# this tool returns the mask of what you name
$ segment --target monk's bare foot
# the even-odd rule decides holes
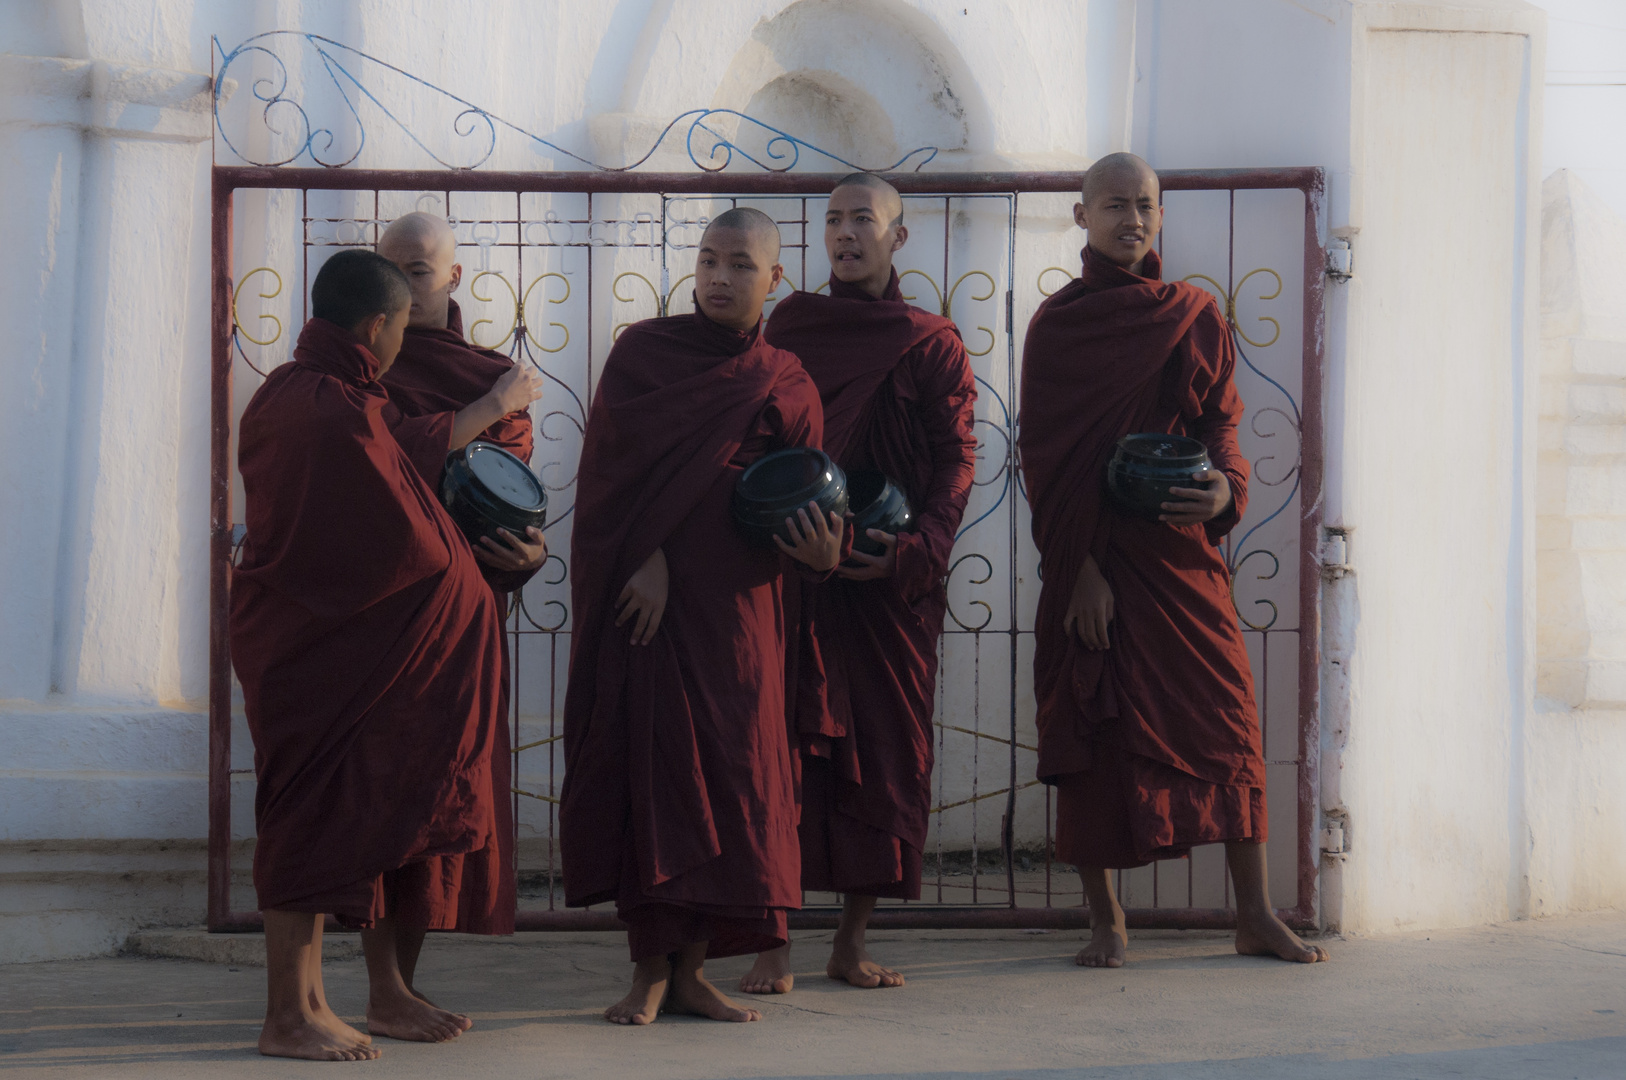
[[[1076,954],[1075,961],[1079,966],[1098,968],[1122,968],[1126,962],[1127,934],[1125,927],[1115,922],[1107,922],[1093,928],[1090,943]]]
[[[259,1052],[263,1055],[322,1061],[357,1061],[372,1060],[380,1057],[380,1050],[372,1045],[368,1036],[338,1021],[336,1026],[313,1014],[303,1014],[298,1017],[267,1017],[258,1041]]]
[[[831,957],[827,965],[827,976],[832,979],[843,981],[860,988],[899,987],[905,985],[905,978],[901,973],[883,966],[873,960],[862,945],[854,945],[838,941],[833,944]]]
[[[370,996],[367,1011],[367,1027],[371,1034],[405,1041],[442,1042],[455,1038],[472,1026],[470,1018],[432,1006],[402,987],[396,991],[380,991],[375,989]]]
[[[670,982],[670,966],[663,957],[653,961],[640,961],[635,968],[632,987],[624,998],[604,1011],[604,1018],[613,1023],[625,1025],[647,1025],[656,1019],[666,996]]]
[[[1325,949],[1305,942],[1272,913],[1268,912],[1259,915],[1245,916],[1239,912],[1235,943],[1236,952],[1242,955],[1257,956],[1274,956],[1286,961],[1309,964],[1329,961],[1330,957]]]
[[[741,978],[740,988],[744,993],[759,994],[781,994],[789,992],[793,988],[794,978],[789,962],[790,946],[787,942],[785,946],[758,954],[752,968]]]
[[[737,1022],[759,1021],[762,1014],[755,1008],[741,1008],[709,982],[701,971],[685,972],[678,970],[673,974],[670,994],[664,1007],[666,1012],[693,1015],[720,1021]]]

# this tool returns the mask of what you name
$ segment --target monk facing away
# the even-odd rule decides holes
[[[817,390],[792,354],[767,345],[759,331],[764,300],[781,278],[778,227],[760,211],[742,208],[723,213],[707,227],[698,250],[694,314],[646,320],[626,328],[610,352],[589,413],[578,477],[571,569],[574,628],[564,723],[566,771],[560,810],[566,902],[576,907],[613,900],[626,925],[635,969],[631,991],[604,1014],[612,1023],[648,1024],[662,1009],[730,1021],[760,1020],[758,1010],[739,1007],[704,978],[704,959],[775,949],[787,941],[787,910],[801,906],[793,766],[785,715],[782,575],[794,558],[811,575],[827,575],[841,560],[844,524],[812,506],[799,510],[779,553],[750,546],[730,520],[730,496],[744,468],[772,449],[819,445],[823,426]]]
[[[918,899],[931,796],[937,644],[943,628],[948,561],[975,476],[974,379],[960,335],[950,320],[904,302],[892,257],[908,240],[900,195],[886,180],[862,172],[843,179],[830,195],[825,218],[825,244],[832,269],[828,296],[799,291],[777,305],[765,331],[770,344],[795,353],[819,390],[824,412],[824,448],[848,472],[878,470],[903,489],[915,516],[912,529],[894,535],[873,529],[868,537],[883,547],[881,556],[855,551],[828,584],[802,584],[798,603],[804,654],[793,658],[792,727],[802,755],[802,888],[843,893],[843,908],[826,975],[863,988],[902,986],[903,974],[874,962],[864,946],[866,925],[879,897]],[[793,984],[788,945],[761,955],[740,986],[751,993],[787,992]]]
[[[1194,845],[1223,842],[1237,893],[1237,952],[1308,963],[1329,958],[1323,949],[1303,943],[1274,913],[1267,890],[1265,774],[1250,666],[1218,544],[1244,513],[1248,467],[1235,438],[1243,406],[1233,385],[1234,353],[1228,325],[1210,293],[1184,282],[1162,282],[1160,257],[1152,248],[1163,219],[1157,174],[1135,155],[1114,153],[1088,170],[1074,220],[1088,233],[1081,275],[1046,300],[1031,321],[1024,352],[1019,447],[1044,579],[1037,611],[1034,677],[1039,735],[1038,777],[1057,788],[1057,855],[1078,867],[1091,916],[1092,939],[1076,961],[1090,967],[1122,967],[1127,940],[1124,914],[1111,888],[1109,871],[1187,855]],[[1119,437],[1142,432],[1174,433],[1204,442],[1214,468],[1194,476],[1191,488],[1174,488],[1157,521],[1130,516],[1107,501],[1106,464]]]
[[[373,1034],[420,1041],[449,1040],[470,1026],[469,1019],[435,1007],[413,990],[401,960],[427,929],[511,933],[513,906],[498,889],[508,870],[499,850],[498,808],[508,797],[493,786],[493,755],[500,728],[501,627],[494,599],[469,546],[387,428],[383,414],[388,399],[379,379],[395,358],[408,320],[409,284],[394,264],[369,251],[351,250],[330,257],[312,284],[312,312],[290,361],[275,370],[253,396],[241,419],[239,463],[245,491],[247,534],[231,588],[230,643],[255,749],[257,838],[253,874],[266,932],[269,1003],[258,1047],[263,1054],[325,1060],[363,1060],[379,1056],[368,1037],[341,1022],[325,1002],[321,973],[322,914],[362,929],[369,974],[368,1029]]]

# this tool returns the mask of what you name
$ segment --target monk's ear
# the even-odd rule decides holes
[[[392,313],[381,312],[363,319],[354,329],[355,334],[370,348],[376,344],[382,332]]]
[[[1088,229],[1086,208],[1084,202],[1079,202],[1074,205],[1073,212],[1073,218],[1078,227],[1087,231]]]
[[[776,263],[771,267],[770,274],[770,287],[768,291],[770,296],[775,293],[784,277],[784,272],[782,264]]]
[[[901,249],[906,243],[909,235],[908,229],[906,225],[900,222],[896,227],[893,241],[890,250],[894,253]]]
[[[448,288],[448,292],[455,292],[460,285],[463,269],[460,263],[454,263],[451,270]]]

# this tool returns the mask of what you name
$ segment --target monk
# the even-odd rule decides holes
[[[823,237],[832,269],[828,296],[798,291],[777,305],[765,329],[770,344],[795,353],[818,388],[825,414],[824,447],[846,471],[879,470],[904,490],[915,516],[910,530],[896,534],[871,529],[868,537],[883,547],[881,556],[855,551],[830,583],[804,586],[800,599],[801,631],[813,639],[809,654],[797,658],[792,723],[802,753],[802,887],[843,894],[842,914],[826,969],[827,976],[863,988],[902,986],[904,975],[873,960],[865,948],[865,930],[878,898],[918,899],[931,798],[937,648],[946,608],[944,577],[975,475],[974,380],[963,342],[951,320],[904,302],[892,257],[908,240],[901,197],[893,186],[874,174],[858,173],[842,179],[829,196]],[[789,945],[761,955],[740,986],[748,993],[781,993],[792,989]]]
[[[292,361],[274,370],[249,402],[239,429],[247,534],[231,586],[230,643],[255,750],[257,839],[253,874],[266,933],[269,1004],[258,1046],[263,1054],[321,1060],[365,1060],[379,1056],[369,1038],[340,1021],[326,1003],[321,976],[322,917],[392,937],[395,928],[511,932],[513,905],[498,902],[507,867],[498,856],[498,807],[507,794],[494,790],[492,757],[500,729],[501,630],[495,601],[464,538],[387,429],[382,414],[388,398],[378,379],[395,358],[407,324],[410,289],[399,269],[375,253],[352,249],[329,258],[312,284],[312,318],[302,330]],[[392,950],[368,947],[370,1032],[426,1042],[453,1038],[470,1025],[468,1019],[435,1007],[412,992]]]
[[[1307,963],[1328,959],[1325,950],[1302,942],[1274,913],[1267,890],[1265,772],[1251,673],[1225,566],[1216,546],[1243,516],[1249,471],[1235,434],[1244,407],[1233,385],[1234,353],[1229,327],[1210,293],[1188,283],[1164,283],[1154,243],[1163,221],[1158,177],[1140,157],[1114,153],[1088,169],[1074,220],[1088,233],[1081,275],[1046,300],[1032,319],[1025,345],[1018,445],[1044,577],[1036,617],[1034,678],[1039,736],[1038,776],[1057,788],[1057,855],[1078,867],[1091,916],[1092,938],[1075,960],[1086,967],[1122,967],[1128,945],[1124,917],[1107,872],[1186,855],[1194,845],[1223,842],[1237,895],[1236,951]],[[1156,521],[1130,516],[1107,501],[1106,465],[1119,437],[1144,431],[1193,437],[1206,445],[1213,468],[1194,474],[1192,487],[1174,489]]]
[[[440,491],[447,455],[476,439],[500,446],[528,463],[532,450],[532,428],[527,406],[541,396],[542,379],[530,365],[517,364],[496,352],[472,346],[464,341],[461,312],[452,295],[462,281],[454,233],[445,219],[417,211],[394,220],[381,237],[377,249],[406,275],[411,294],[407,324],[397,357],[378,377],[390,398],[383,414],[388,427],[433,493]],[[534,576],[548,555],[542,532],[532,526],[523,538],[499,528],[500,543],[483,535],[473,550],[484,577],[495,591],[499,616],[508,611],[510,596]],[[492,783],[497,797],[497,856],[488,867],[499,874],[490,884],[494,906],[511,912],[516,904],[511,800],[512,762],[508,724],[499,723],[492,756]],[[364,950],[393,953],[404,984],[418,997],[413,978],[425,932],[386,919],[362,934]],[[507,636],[500,634],[504,662],[498,716],[508,718]]]
[[[703,960],[776,948],[787,941],[787,910],[801,906],[793,765],[785,716],[782,574],[794,559],[811,575],[827,575],[842,558],[844,523],[811,504],[786,521],[793,543],[776,538],[780,552],[752,547],[730,521],[730,496],[745,466],[776,448],[819,445],[823,427],[817,390],[792,354],[767,345],[760,331],[762,304],[782,277],[777,226],[759,211],[741,207],[716,217],[699,242],[694,314],[646,320],[628,327],[610,351],[588,418],[579,472],[571,566],[574,629],[564,723],[566,770],[560,812],[566,903],[582,906],[613,900],[624,922],[635,967],[631,991],[603,1014],[611,1023],[648,1025],[663,1009],[726,1021],[755,1021],[761,1012],[738,1006],[705,979]]]

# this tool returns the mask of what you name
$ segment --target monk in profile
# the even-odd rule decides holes
[[[393,946],[433,928],[499,933],[512,927],[512,900],[504,908],[499,887],[509,870],[499,855],[498,807],[509,797],[493,787],[493,759],[500,731],[501,628],[495,600],[465,539],[390,433],[382,415],[389,399],[379,380],[397,355],[408,317],[410,286],[395,265],[370,251],[351,250],[330,257],[312,284],[312,318],[301,332],[292,360],[271,373],[243,413],[239,433],[247,534],[231,586],[230,643],[255,749],[257,838],[253,876],[265,924],[269,993],[259,1047],[263,1054],[323,1060],[364,1060],[379,1056],[368,1037],[342,1023],[326,1004],[320,970],[323,913],[368,933],[369,1031],[419,1042],[451,1039],[470,1026],[468,1018],[437,1008],[413,991]]]
[[[541,395],[542,380],[533,368],[465,342],[460,308],[451,296],[461,282],[454,232],[444,218],[416,211],[393,221],[380,239],[377,251],[405,273],[411,292],[408,320],[397,356],[378,378],[390,398],[383,415],[392,433],[433,493],[440,491],[447,455],[476,439],[495,444],[528,462],[532,451],[532,425],[527,407]],[[477,864],[479,872],[492,875],[477,886],[490,894],[495,919],[482,932],[511,933],[516,903],[513,840],[511,739],[509,731],[507,635],[499,634],[504,656],[497,727],[491,762],[497,820],[495,857]],[[548,555],[542,532],[532,526],[523,537],[498,529],[501,543],[483,535],[473,550],[482,574],[495,593],[499,618],[509,610],[509,596],[533,577]],[[423,928],[386,923],[361,933],[364,948],[393,956],[405,985],[411,990],[424,936]]]
[[[950,320],[904,301],[892,257],[908,240],[901,197],[891,184],[871,173],[843,178],[830,195],[825,218],[825,244],[832,269],[828,296],[798,291],[777,305],[765,329],[770,344],[796,354],[819,390],[825,419],[824,448],[847,472],[878,470],[903,489],[915,516],[909,531],[869,533],[882,555],[855,551],[830,582],[800,587],[800,631],[811,647],[793,659],[792,724],[802,754],[802,888],[843,894],[843,911],[826,974],[862,988],[903,986],[903,975],[872,960],[865,947],[865,928],[879,897],[918,900],[931,799],[937,647],[947,607],[944,577],[975,475],[974,379],[960,335]],[[748,993],[786,993],[793,984],[788,945],[761,955],[741,984]]]
[[[699,245],[693,314],[646,320],[626,328],[610,352],[588,418],[578,478],[571,570],[574,628],[564,723],[566,770],[560,812],[566,902],[577,907],[613,900],[626,925],[634,970],[632,990],[604,1014],[615,1024],[648,1024],[663,1009],[727,1021],[757,1021],[761,1013],[735,1004],[704,978],[704,959],[776,949],[787,941],[787,911],[801,906],[793,764],[785,716],[782,574],[800,564],[810,576],[827,575],[842,558],[844,524],[810,504],[787,521],[794,544],[778,538],[779,552],[751,546],[730,520],[731,495],[744,468],[772,449],[820,445],[822,423],[818,392],[793,355],[767,345],[760,331],[763,302],[782,277],[777,226],[760,211],[740,207],[711,221]]]
[[[1236,428],[1244,408],[1233,384],[1235,356],[1229,327],[1210,293],[1184,282],[1164,283],[1154,243],[1163,219],[1158,176],[1141,158],[1114,153],[1088,170],[1074,220],[1088,232],[1081,275],[1046,300],[1032,319],[1025,344],[1018,445],[1044,577],[1037,610],[1034,670],[1041,779],[1057,787],[1057,856],[1078,867],[1090,912],[1093,938],[1075,959],[1085,967],[1121,967],[1128,943],[1124,915],[1111,886],[1109,871],[1185,856],[1198,844],[1223,843],[1236,893],[1236,951],[1307,963],[1328,959],[1325,950],[1305,943],[1274,914],[1267,890],[1265,773],[1251,672],[1224,562],[1216,547],[1243,516],[1249,469],[1238,448]],[[1131,516],[1107,501],[1106,463],[1121,436],[1150,431],[1199,439],[1207,448],[1213,468],[1193,476],[1191,488],[1174,488],[1157,521]]]

